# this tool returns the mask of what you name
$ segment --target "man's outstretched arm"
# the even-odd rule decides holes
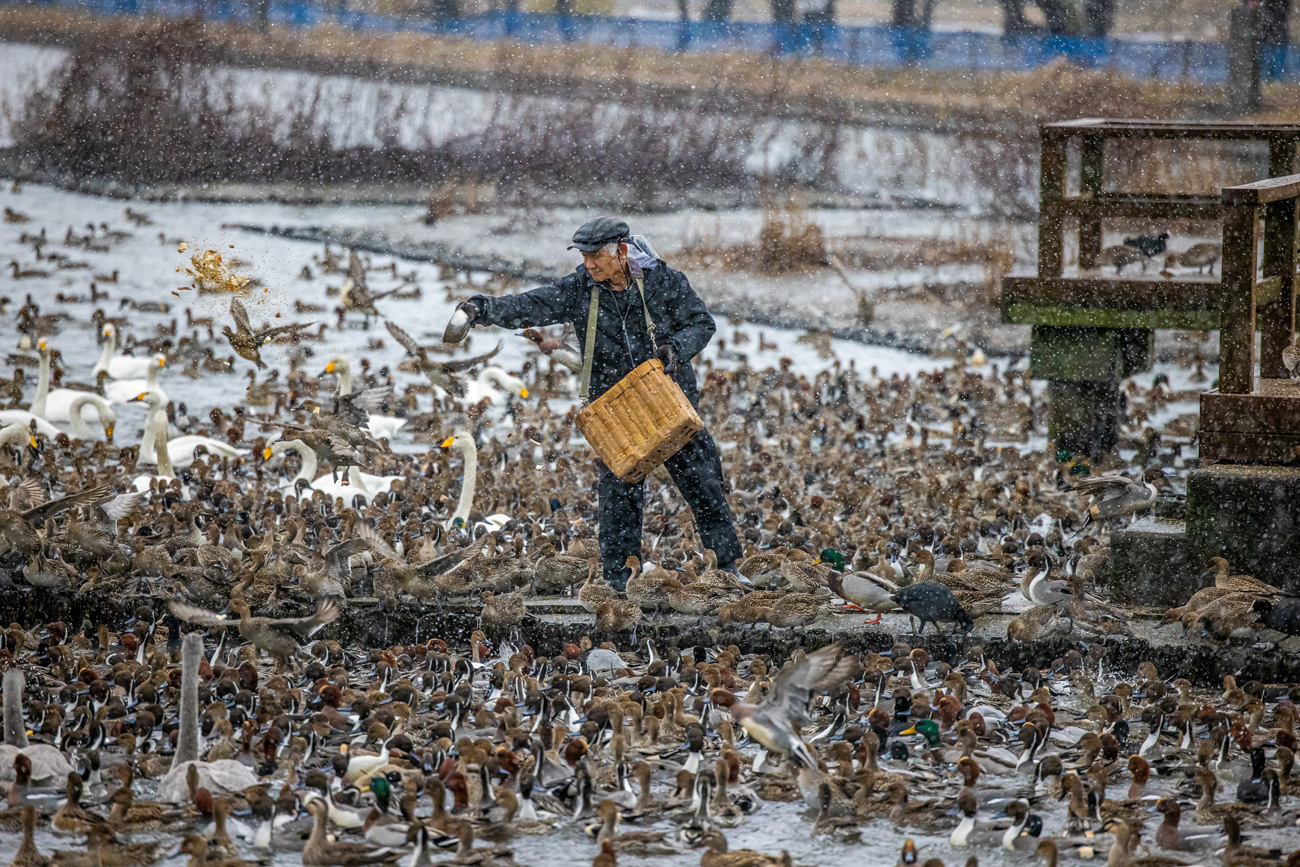
[[[494,325],[510,329],[543,326],[574,321],[574,299],[578,297],[576,274],[571,274],[554,283],[542,286],[521,294],[497,297],[478,295],[469,300],[476,310],[472,325]]]

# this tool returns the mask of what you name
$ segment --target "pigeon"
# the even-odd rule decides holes
[[[1123,244],[1141,252],[1143,256],[1150,258],[1165,252],[1170,236],[1168,232],[1163,232],[1157,236],[1138,236],[1124,239]]]

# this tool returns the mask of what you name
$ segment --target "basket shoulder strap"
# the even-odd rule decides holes
[[[648,311],[648,307],[645,300],[644,289],[644,278],[638,275],[635,280],[639,293],[648,334],[652,345],[652,349],[657,353],[657,341],[655,336],[656,332],[655,326]]]
[[[591,376],[598,315],[599,297],[599,286],[593,282],[591,293],[587,325],[579,396],[581,405],[585,406],[589,402],[590,382]]]

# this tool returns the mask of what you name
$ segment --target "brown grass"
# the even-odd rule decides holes
[[[826,241],[821,226],[808,218],[807,212],[796,198],[789,197],[776,207],[769,196],[763,210],[763,221],[760,229],[755,259],[763,273],[773,275],[817,269],[826,266]]]
[[[978,265],[984,267],[989,284],[997,284],[1017,263],[1011,245],[998,240],[986,241],[962,237],[951,239],[879,236],[865,237],[826,237],[820,226],[805,213],[794,207],[766,211],[757,242],[725,245],[712,236],[696,237],[672,256],[673,267],[771,275],[815,271],[830,267],[828,258],[834,254],[847,268],[866,271],[889,271],[931,269],[952,265]]]
[[[536,94],[578,94],[566,108],[540,113],[525,100],[506,101],[494,129],[451,146],[404,150],[395,145],[394,118],[377,115],[371,122],[384,148],[339,150],[322,131],[318,94],[304,90],[297,117],[280,119],[291,140],[273,138],[256,113],[230,111],[228,94],[206,94],[218,110],[195,117],[192,148],[175,148],[176,116],[194,111],[153,84],[144,91],[158,112],[132,124],[133,147],[116,138],[125,121],[87,111],[92,136],[66,116],[81,97],[71,92],[27,107],[22,145],[33,145],[49,167],[160,181],[199,178],[329,180],[376,176],[440,186],[452,175],[470,182],[584,185],[591,175],[582,154],[603,155],[602,165],[620,175],[606,180],[632,185],[638,195],[693,186],[720,189],[758,183],[742,164],[757,139],[753,117],[800,115],[804,135],[786,165],[767,168],[765,179],[791,187],[830,186],[842,122],[869,124],[883,103],[918,120],[962,130],[956,139],[992,212],[1028,217],[1036,209],[1038,145],[1030,123],[1090,116],[1201,117],[1223,97],[1220,87],[1131,79],[1110,72],[1079,69],[1061,61],[1024,73],[873,69],[813,59],[786,59],[746,53],[673,54],[638,48],[634,63],[623,48],[592,45],[533,46],[410,33],[360,34],[329,26],[306,31],[278,28],[262,35],[233,25],[195,24],[203,60],[356,74],[374,79],[425,80]],[[1158,143],[1119,144],[1108,151],[1107,176],[1122,188],[1157,191],[1215,190],[1223,184],[1263,177],[1261,163],[1224,148],[1184,152]],[[121,77],[120,46],[138,43],[154,25],[136,19],[96,17],[60,9],[15,7],[0,10],[0,37],[90,44],[102,58],[86,65],[80,86]],[[1267,85],[1265,120],[1291,120],[1300,110],[1300,84]],[[179,152],[189,161],[184,169],[156,166]],[[464,203],[442,201],[431,210],[465,208]],[[626,147],[628,140],[653,138],[648,147]],[[177,65],[175,56],[160,58],[159,68]],[[136,63],[137,81],[148,70]],[[727,118],[738,107],[747,113]]]

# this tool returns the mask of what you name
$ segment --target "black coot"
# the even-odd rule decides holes
[[[1270,628],[1284,633],[1288,635],[1300,635],[1300,598],[1259,598],[1253,604],[1252,609],[1259,614],[1258,622]]]
[[[952,592],[945,585],[935,582],[921,582],[904,588],[894,595],[893,599],[903,611],[920,620],[920,629],[916,634],[923,632],[926,624],[933,621],[938,631],[940,623],[953,622],[969,633],[973,627],[973,620]]]

